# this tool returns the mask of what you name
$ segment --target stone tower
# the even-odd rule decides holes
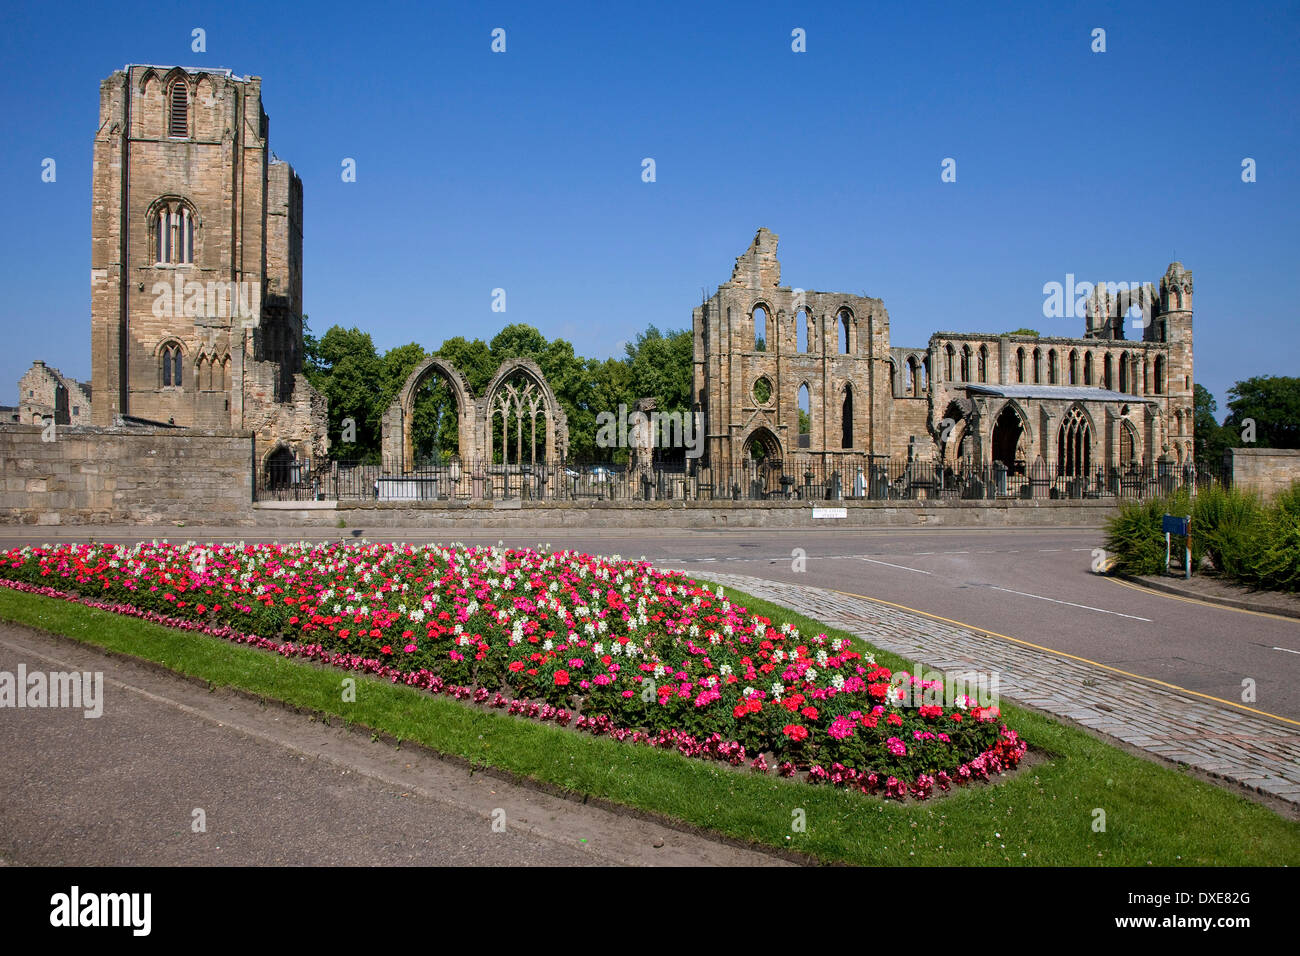
[[[260,453],[307,457],[327,451],[325,403],[302,376],[302,183],[291,167],[271,154],[259,76],[240,77],[227,70],[129,65],[101,82],[99,125],[94,142],[92,230],[92,374],[94,423],[106,426],[125,419],[256,433]]]
[[[840,293],[811,292],[782,285],[776,234],[762,227],[745,253],[737,258],[731,279],[692,314],[695,337],[694,393],[705,423],[707,464],[734,468],[755,458],[781,462],[789,470],[797,460],[816,461],[828,472],[838,467],[845,476],[862,465],[867,454],[889,454],[891,383],[889,359],[889,316],[881,300]]]

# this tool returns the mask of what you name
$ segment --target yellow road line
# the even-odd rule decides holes
[[[1149,595],[1222,610],[1264,617],[1291,623],[1300,623],[1300,619],[1285,616],[1272,613],[1232,607],[1225,605],[1155,590],[1129,582],[1109,577],[1105,579],[1113,583]]]
[[[1199,692],[1147,676],[1126,671],[1086,658],[996,632],[980,627],[874,597],[835,589],[827,589],[838,593],[906,611],[958,626],[974,632],[1001,639],[1080,662],[1114,673],[1155,684],[1178,692],[1198,697],[1251,713],[1280,721],[1295,726],[1300,726],[1300,721],[1249,707],[1239,703]]]

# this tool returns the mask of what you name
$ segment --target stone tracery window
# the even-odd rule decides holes
[[[1091,430],[1086,416],[1080,406],[1073,405],[1062,424],[1058,434],[1058,474],[1065,477],[1082,477],[1087,474],[1091,463]]]
[[[192,208],[182,200],[174,199],[157,203],[150,222],[151,240],[155,264],[178,265],[192,264],[194,257],[195,217]]]
[[[501,464],[536,464],[539,459],[545,461],[547,457],[546,439],[546,399],[537,384],[526,374],[516,373],[501,385],[493,396],[489,419],[494,449],[500,448]],[[539,418],[541,427],[539,436]]]

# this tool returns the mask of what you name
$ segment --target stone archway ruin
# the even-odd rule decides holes
[[[539,366],[529,358],[511,358],[502,363],[481,397],[476,397],[464,376],[452,363],[435,355],[424,360],[409,376],[382,418],[382,450],[384,470],[395,476],[408,474],[415,468],[414,421],[416,398],[421,387],[434,374],[447,382],[458,408],[458,458],[461,466],[477,470],[494,465],[493,423],[503,415],[507,429],[514,425],[515,445],[502,447],[502,465],[547,465],[563,463],[567,455],[568,441],[567,417]],[[525,433],[529,441],[527,455],[522,451]],[[536,453],[539,447],[544,450],[540,458]]]

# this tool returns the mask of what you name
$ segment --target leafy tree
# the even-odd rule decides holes
[[[1255,446],[1292,449],[1300,447],[1300,378],[1279,376],[1258,376],[1235,383],[1228,393],[1229,413],[1224,422],[1223,429],[1232,434],[1229,447],[1239,447],[1244,444],[1243,435],[1248,419],[1254,422]]]
[[[335,325],[318,340],[306,342],[306,378],[329,402],[329,430],[332,456],[338,459],[376,459],[379,453],[382,409],[377,409],[376,393],[382,379],[382,365],[370,335],[355,328],[348,329]],[[350,419],[355,430],[355,441],[343,442],[344,419]]]
[[[1198,383],[1194,387],[1193,414],[1194,442],[1194,456],[1196,461],[1217,467],[1222,460],[1224,450],[1229,447],[1231,435],[1222,428],[1216,420],[1217,404],[1212,394],[1202,385]]]

